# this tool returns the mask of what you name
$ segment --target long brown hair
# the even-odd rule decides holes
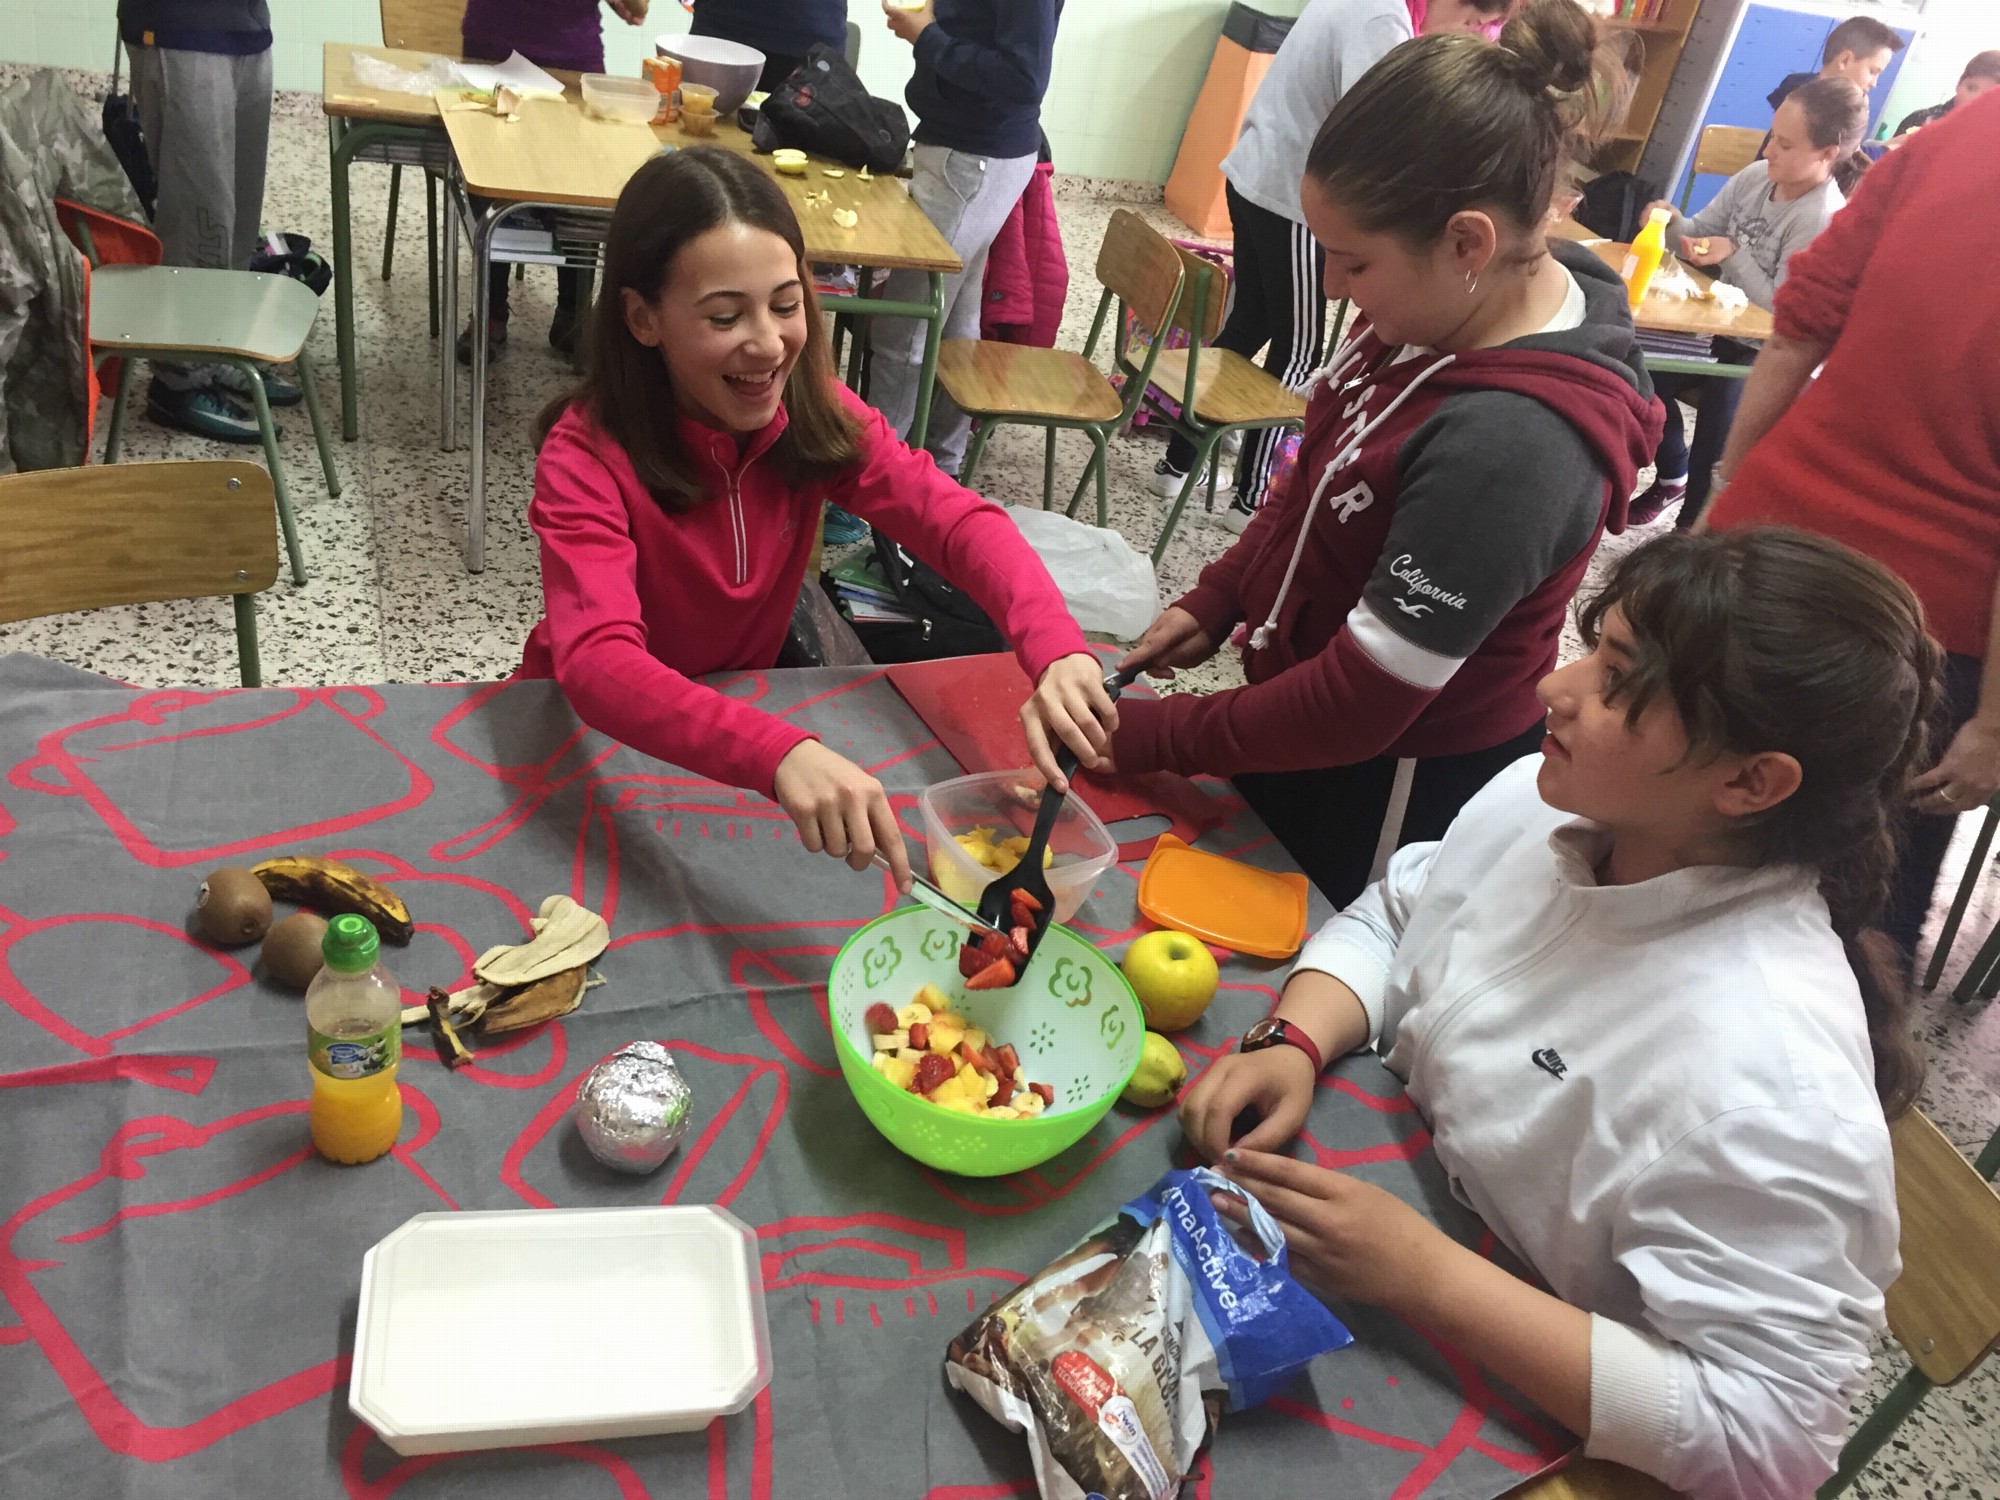
[[[1921,605],[1907,586],[1887,569],[1836,542],[1784,527],[1729,533],[1673,533],[1621,558],[1604,587],[1578,610],[1581,634],[1594,647],[1607,612],[1620,606],[1635,643],[1635,659],[1619,695],[1629,723],[1657,699],[1672,703],[1687,734],[1690,756],[1778,751],[1796,758],[1804,775],[1793,796],[1741,822],[1735,832],[1744,857],[1756,864],[1793,863],[1812,867],[1859,984],[1874,1054],[1877,1092],[1892,1119],[1915,1101],[1924,1067],[1906,1022],[1907,989],[1883,973],[1862,938],[1885,906],[1907,804],[1907,780],[1926,760],[1940,689],[1942,651],[1926,632]]]
[[[835,371],[795,213],[776,181],[751,162],[719,147],[696,147],[655,156],[639,168],[621,193],[611,216],[605,247],[602,284],[588,323],[586,372],[580,383],[548,404],[534,420],[535,447],[572,403],[586,409],[627,454],[638,477],[669,512],[686,512],[710,497],[708,488],[678,432],[673,385],[659,350],[639,343],[626,324],[623,291],[633,289],[648,305],[657,301],[682,250],[699,235],[734,222],[775,233],[789,245],[797,261],[808,338],[783,391],[788,425],[769,453],[788,483],[800,483],[857,460],[858,431],[834,393]]]
[[[1461,32],[1419,37],[1394,49],[1343,96],[1320,129],[1307,158],[1306,172],[1368,232],[1394,232],[1418,248],[1434,244],[1454,214],[1477,207],[1497,210],[1521,234],[1538,231],[1576,155],[1622,115],[1631,82],[1617,42],[1601,38],[1594,21],[1574,0],[1530,0],[1504,25],[1496,44]]]
[[[1843,195],[1850,194],[1872,161],[1859,147],[1867,126],[1869,108],[1867,95],[1853,81],[1840,77],[1817,78],[1795,89],[1786,99],[1799,105],[1806,123],[1808,140],[1814,148],[1841,147],[1843,156],[1835,161],[1830,174]]]

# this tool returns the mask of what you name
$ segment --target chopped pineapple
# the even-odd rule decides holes
[[[902,1057],[880,1054],[876,1060],[877,1069],[897,1088],[907,1090],[915,1079],[916,1065],[914,1060],[906,1060]]]
[[[934,1020],[928,1027],[927,1045],[931,1052],[948,1056],[957,1049],[964,1037],[963,1029],[940,1020]]]

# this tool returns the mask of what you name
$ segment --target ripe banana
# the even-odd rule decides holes
[[[407,904],[391,890],[358,870],[336,861],[306,855],[271,859],[253,867],[253,872],[272,896],[325,913],[356,913],[368,918],[384,941],[402,946],[410,942],[414,929]]]

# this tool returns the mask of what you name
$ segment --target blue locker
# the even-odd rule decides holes
[[[1817,71],[1826,37],[1841,17],[1800,12],[1773,5],[1753,4],[1747,8],[1736,40],[1724,64],[1702,126],[1716,124],[1768,129],[1772,112],[1766,97],[1788,73]],[[1907,51],[1896,53],[1870,96],[1871,132],[1888,97]],[[1724,179],[1704,173],[1695,180],[1691,203],[1697,209],[1714,196]],[[1668,196],[1678,203],[1685,178],[1671,186]],[[1913,28],[1895,26],[1906,43],[1916,35]]]

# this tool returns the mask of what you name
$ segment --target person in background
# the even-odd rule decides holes
[[[266,175],[272,92],[272,34],[266,0],[119,0],[119,33],[130,57],[133,95],[158,187],[154,225],[165,265],[246,270],[259,236]],[[152,367],[146,411],[158,423],[222,441],[256,445],[261,439],[245,375],[233,367],[156,361]],[[290,406],[302,400],[300,387],[268,370],[261,377],[270,406]]]
[[[1706,207],[1690,219],[1676,212],[1667,232],[1669,245],[1691,264],[1713,270],[1719,280],[1743,290],[1754,305],[1770,310],[1792,256],[1817,236],[1846,201],[1842,188],[1855,184],[1870,162],[1858,149],[1868,118],[1867,95],[1845,78],[1819,78],[1792,92],[1778,108],[1760,159],[1730,178]],[[1677,525],[1693,526],[1708,502],[1713,465],[1721,452],[1743,388],[1740,379],[1667,372],[1654,375],[1655,389],[1665,402],[1666,422],[1653,485],[1632,503],[1632,524],[1646,524],[1672,504],[1681,504]],[[1756,357],[1755,344],[1718,339],[1716,357],[1726,363],[1750,364]],[[1697,425],[1691,451],[1679,406],[1684,398],[1696,405]],[[1664,199],[1648,207],[1674,209]]]
[[[1041,139],[1040,111],[1051,73],[1053,47],[1063,0],[938,0],[913,10],[883,3],[889,29],[912,46],[915,67],[905,98],[916,121],[912,196],[964,264],[962,272],[944,277],[943,339],[979,339],[986,254],[1035,172]],[[925,326],[916,320],[879,318],[872,321],[871,400],[897,434],[908,435],[914,419],[925,344]],[[970,435],[971,421],[942,390],[936,392],[924,444],[946,474],[957,475]],[[926,274],[899,270],[889,276],[880,295],[893,301],[924,302],[930,295]]]
[[[1575,0],[1528,0],[1492,45],[1468,34],[1422,36],[1391,51],[1340,100],[1309,150],[1300,198],[1327,259],[1326,297],[1351,297],[1362,318],[1309,396],[1296,469],[1225,555],[1151,625],[1124,663],[1165,677],[1239,641],[1247,686],[1123,703],[1110,755],[1120,773],[1162,769],[1227,776],[1330,901],[1349,902],[1400,843],[1438,838],[1467,800],[1499,770],[1534,749],[1544,730],[1534,685],[1554,664],[1565,611],[1605,528],[1622,529],[1627,501],[1659,438],[1661,419],[1620,278],[1589,248],[1547,236],[1549,209],[1570,163],[1618,114],[1625,73]]]
[[[771,92],[802,63],[807,52],[817,44],[845,51],[848,0],[693,0],[691,35],[716,37],[750,46],[764,54],[766,62],[757,87],[760,91]]]
[[[1896,54],[1904,48],[1903,39],[1886,24],[1871,17],[1857,15],[1833,27],[1823,47],[1822,64],[1817,72],[1797,72],[1787,75],[1766,98],[1774,112],[1793,91],[1816,78],[1846,78],[1866,92],[1871,91]]]
[[[1707,525],[1722,531],[1772,524],[1799,526],[1840,540],[1898,572],[1922,599],[1929,627],[1946,650],[1944,753],[1911,784],[1912,816],[1884,928],[1906,965],[1914,955],[1957,814],[1982,807],[2000,788],[2000,445],[1994,438],[2000,379],[1991,351],[2000,331],[2000,278],[1990,274],[1992,247],[2000,242],[2000,195],[1993,191],[1994,163],[2000,160],[2000,94],[1954,110],[1870,169],[1850,203],[1796,260],[1774,306],[1775,331],[1753,368],[1719,471]]]
[[[1545,750],[1496,776],[1437,841],[1400,850],[1381,879],[1307,943],[1275,1009],[1183,1094],[1180,1116],[1191,1143],[1278,1219],[1295,1273],[1324,1294],[1381,1307],[1479,1361],[1584,1440],[1585,1454],[1634,1468],[1698,1500],[1806,1498],[1833,1470],[1899,1267],[1899,1218],[1889,1120],[1914,1103],[1923,1070],[1900,993],[1862,939],[1886,888],[1904,779],[1922,759],[1940,657],[1910,590],[1880,566],[1823,538],[1782,530],[1730,536],[1672,533],[1628,554],[1578,619],[1589,654],[1544,678]],[[1445,1182],[1533,1275],[1510,1273],[1367,1181],[1282,1153],[1312,1107],[1321,1062],[1373,1044],[1429,1127]]]
[[[1419,34],[1480,30],[1504,18],[1512,0],[1318,0],[1310,0],[1284,39],[1246,114],[1238,142],[1221,164],[1234,245],[1234,279],[1228,313],[1215,344],[1250,358],[1267,348],[1262,367],[1290,389],[1301,390],[1320,358],[1326,337],[1325,256],[1305,222],[1299,191],[1306,155],[1319,128],[1348,89],[1392,48]],[[1237,464],[1234,501],[1215,517],[1219,524],[1240,533],[1261,503],[1281,429],[1251,432]],[[1153,470],[1152,490],[1170,503],[1179,495],[1196,449],[1191,441],[1177,434]]]
[[[463,56],[498,63],[517,51],[539,67],[584,73],[603,72],[605,64],[598,0],[467,0],[461,24]],[[574,354],[592,272],[580,267],[560,266],[557,270],[557,304],[548,335],[550,345],[564,355]],[[508,340],[509,283],[504,264],[489,279],[488,355],[496,355]],[[634,28],[646,20],[651,0],[608,0],[613,12]],[[457,340],[456,355],[460,363],[471,363],[471,322]]]
[[[1955,88],[1952,98],[1940,104],[1917,110],[1906,116],[1896,129],[1893,139],[1898,140],[1923,127],[1941,121],[1956,107],[1966,104],[1983,93],[2000,86],[2000,48],[1979,53],[1967,63]]]
[[[793,821],[804,846],[864,868],[879,850],[906,891],[911,875],[896,815],[876,778],[790,721],[696,680],[705,673],[767,669],[777,660],[804,579],[823,499],[854,507],[963,589],[998,623],[1034,688],[1020,714],[1032,759],[1054,785],[1065,786],[1052,747],[1061,739],[1091,768],[1117,719],[1102,673],[1044,566],[1003,511],[945,478],[837,380],[794,212],[774,176],[745,157],[713,146],[653,156],[628,181],[611,215],[583,382],[544,409],[533,427],[538,454],[529,520],[540,542],[545,613],[527,640],[519,676],[555,679],[583,722],[642,753],[773,799]]]

